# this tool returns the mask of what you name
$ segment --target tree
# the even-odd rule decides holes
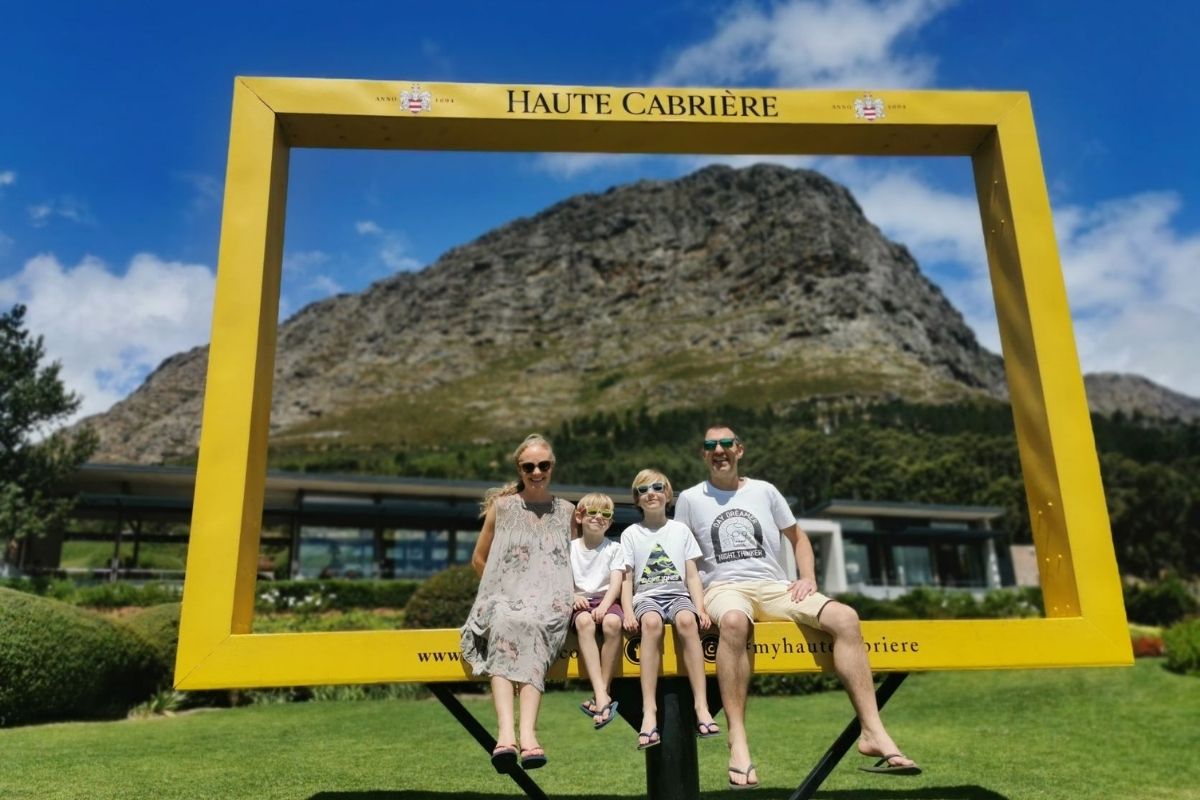
[[[63,526],[74,502],[59,492],[63,479],[75,471],[96,450],[97,438],[89,429],[72,432],[52,429],[80,407],[81,398],[64,387],[59,377],[60,363],[41,364],[45,356],[42,337],[32,337],[25,328],[25,306],[18,304],[0,316],[0,543],[32,536],[39,536]]]

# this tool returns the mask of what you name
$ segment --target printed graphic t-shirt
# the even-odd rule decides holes
[[[625,528],[621,538],[621,545],[625,553],[627,568],[632,569],[633,596],[660,597],[687,593],[685,580],[687,560],[700,559],[702,552],[688,528],[677,521],[667,520],[665,524],[656,530],[651,530],[639,522]]]
[[[590,598],[602,599],[610,587],[611,571],[624,571],[625,559],[622,546],[617,540],[606,538],[594,549],[587,548],[582,537],[571,541],[569,551],[575,591],[584,594]]]
[[[689,527],[704,555],[698,565],[704,587],[718,582],[756,580],[787,580],[782,551],[785,540],[779,532],[797,522],[778,488],[767,482],[748,478],[734,491],[721,490],[706,481],[681,492],[677,500],[674,519]]]

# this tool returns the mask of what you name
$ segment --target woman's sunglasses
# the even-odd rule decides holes
[[[525,474],[532,474],[537,469],[544,473],[549,471],[554,467],[554,462],[548,460],[535,463],[533,462],[523,462],[518,465]]]
[[[721,438],[719,439],[707,439],[703,440],[703,448],[707,451],[714,451],[719,443],[723,449],[730,449],[739,441],[735,438]]]
[[[663,492],[665,485],[661,482],[656,482],[637,486],[636,490],[639,495],[644,495],[650,491]]]
[[[584,510],[585,516],[593,517],[598,516],[607,519],[611,519],[613,516],[613,511],[609,509],[594,509],[590,508]]]

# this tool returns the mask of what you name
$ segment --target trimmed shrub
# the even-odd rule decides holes
[[[464,624],[469,614],[479,586],[479,579],[470,565],[457,565],[436,574],[424,581],[410,599],[405,610],[405,627],[412,629],[445,628],[458,628]]]
[[[150,696],[162,680],[161,661],[153,647],[127,626],[54,600],[0,588],[0,725],[13,725],[41,721],[123,716],[129,708]]]
[[[151,646],[159,660],[164,675],[169,675],[173,672],[178,642],[181,604],[177,602],[172,602],[149,607],[122,621],[126,625]]]
[[[1161,582],[1125,588],[1125,604],[1129,620],[1146,625],[1167,626],[1179,621],[1188,615],[1196,613],[1199,605],[1196,598],[1182,581],[1176,578],[1170,578]]]
[[[79,587],[69,601],[77,605],[96,608],[148,607],[179,601],[181,594],[181,586],[158,583],[133,584],[119,581]]]
[[[1166,654],[1166,667],[1173,671],[1189,675],[1200,675],[1200,619],[1191,619],[1173,625],[1164,632],[1163,641]]]

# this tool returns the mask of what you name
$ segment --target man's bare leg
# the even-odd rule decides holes
[[[750,677],[750,665],[747,646],[753,627],[751,622],[741,611],[728,611],[719,620],[720,636],[716,657],[716,667],[721,697],[728,724],[727,736],[730,753],[729,766],[744,771],[751,762],[745,723],[745,715]],[[730,770],[729,781],[736,784],[757,783],[758,779],[755,770],[750,770],[748,775]]]
[[[858,749],[864,755],[880,757],[902,753],[883,726],[877,704],[871,672],[863,641],[859,617],[853,608],[835,601],[828,603],[819,615],[820,626],[834,638],[833,655],[834,667],[846,690],[861,726],[862,733],[858,742]],[[910,758],[900,756],[888,760],[892,766],[908,766],[914,763]]]

